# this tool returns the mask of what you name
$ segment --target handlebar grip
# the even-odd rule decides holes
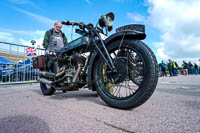
[[[65,25],[79,25],[79,23],[77,22],[64,21],[60,22]]]
[[[62,21],[61,23],[65,25],[71,25],[73,24],[69,21]]]

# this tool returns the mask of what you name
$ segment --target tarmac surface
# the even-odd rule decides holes
[[[34,84],[8,85],[0,85],[0,133],[75,133],[121,133],[125,132],[132,133],[200,133],[200,76],[178,76],[176,77],[163,77],[159,78],[159,82],[155,92],[147,102],[137,108],[129,110],[121,110],[112,108],[107,105],[98,97],[96,92],[89,91],[88,89],[72,92],[63,93],[59,92],[52,96],[43,96],[40,91],[39,85],[38,83]]]

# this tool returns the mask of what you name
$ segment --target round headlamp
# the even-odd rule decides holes
[[[108,30],[111,31],[112,29],[113,22],[114,18],[114,14],[111,12],[105,15],[102,15],[100,19],[99,20],[99,25],[103,28],[104,27],[108,27]]]

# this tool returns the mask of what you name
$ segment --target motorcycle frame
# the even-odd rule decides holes
[[[78,30],[84,33],[84,35],[80,34],[83,36],[88,36],[90,41],[88,45],[87,43],[87,48],[83,51],[85,52],[89,52],[90,54],[87,60],[86,64],[84,68],[84,73],[86,74],[87,78],[86,83],[89,88],[90,88],[95,81],[93,81],[92,77],[94,65],[96,60],[98,56],[103,59],[108,66],[110,71],[113,72],[117,71],[116,70],[112,60],[106,48],[110,43],[116,40],[121,40],[121,44],[123,41],[123,39],[128,39],[126,38],[137,40],[142,40],[146,38],[146,34],[144,33],[138,33],[134,31],[129,31],[117,32],[111,35],[107,38],[104,40],[102,40],[101,35],[100,37],[99,32],[96,32],[101,28],[96,27],[87,31],[83,30]],[[67,49],[63,51],[62,51],[59,56],[63,55],[61,54],[63,53],[67,53],[68,50]],[[99,39],[96,39],[97,38]]]

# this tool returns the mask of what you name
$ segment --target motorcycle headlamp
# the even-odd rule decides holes
[[[114,14],[111,12],[105,15],[102,15],[100,19],[99,20],[99,25],[103,28],[104,27],[108,27],[108,31],[111,31],[112,29],[112,27],[114,19]]]

